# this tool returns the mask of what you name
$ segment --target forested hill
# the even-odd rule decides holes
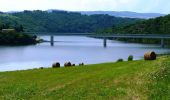
[[[165,16],[165,14],[155,13],[141,13],[126,11],[81,11],[80,13],[88,15],[99,14],[107,14],[111,16],[122,17],[126,18],[124,17],[129,18],[136,18],[147,19],[154,18],[162,16]]]
[[[123,27],[117,27],[112,29],[113,32],[116,33],[122,33],[137,34],[170,34],[170,15],[167,15],[167,16],[155,18],[156,19],[151,19],[135,23],[135,24],[128,25]]]
[[[0,24],[1,26],[5,24],[7,26],[12,26],[21,25],[24,27],[24,31],[29,31],[36,32],[34,31],[49,32],[60,32],[64,33],[73,32],[83,32],[81,33],[90,32],[94,32],[102,30],[109,27],[115,26],[119,26],[131,24],[141,20],[142,19],[123,18],[106,15],[82,15],[79,13],[63,11],[54,11],[50,12],[37,10],[35,11],[26,11],[13,13],[9,14],[1,13],[0,16]]]

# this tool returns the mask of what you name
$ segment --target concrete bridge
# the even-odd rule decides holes
[[[50,41],[46,41],[46,42],[50,42],[51,46],[53,46],[55,41],[54,40],[54,36],[85,36],[97,38],[102,38],[103,40],[103,46],[106,47],[107,47],[107,39],[112,38],[125,38],[140,39],[160,39],[161,43],[162,44],[160,44],[163,49],[165,46],[164,40],[166,39],[170,39],[170,35],[158,34],[121,34],[105,35],[99,35],[92,33],[54,33],[38,32],[26,32],[24,33],[33,35],[42,36],[50,36]]]

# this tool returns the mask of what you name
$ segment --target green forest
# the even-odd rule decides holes
[[[127,25],[128,26],[118,27],[113,28],[113,32],[118,33],[122,33],[127,34],[125,33],[132,34],[170,34],[170,15],[167,15],[167,16],[155,18],[156,19],[152,19],[136,22],[138,23]]]
[[[0,27],[0,45],[16,45],[14,46],[19,45],[27,45],[34,44],[38,43],[37,37],[36,36],[32,36],[27,34],[22,33],[24,32],[23,27],[24,26],[16,24],[15,26],[10,26],[10,24],[1,24]]]
[[[0,32],[0,45],[16,45],[14,46],[19,45],[25,45],[36,44],[37,43],[36,38],[36,36],[31,36],[27,34],[20,33],[16,32]]]
[[[125,26],[121,26],[111,27],[104,31],[105,33],[118,34],[170,34],[170,15],[166,15],[166,16],[154,18],[155,19],[151,19],[135,22],[137,23],[130,24]],[[148,43],[160,43],[160,39],[117,39],[120,40],[131,42]],[[170,44],[169,40],[164,41],[168,44]]]
[[[79,13],[72,12],[62,11],[55,10],[51,12],[38,10],[32,11],[28,11],[26,10],[22,12],[10,13],[1,13],[0,16],[0,26],[2,26],[2,24],[13,27],[20,27],[21,25],[23,26],[23,30],[27,32],[46,32],[65,33],[78,33],[97,32],[102,32],[102,30],[104,30],[109,27],[126,25],[134,23],[142,19],[123,18],[115,17],[107,15],[83,15]]]

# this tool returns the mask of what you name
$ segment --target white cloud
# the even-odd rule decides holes
[[[52,9],[58,9],[75,11],[92,10],[90,11],[98,10],[102,10],[119,11],[129,11],[148,12],[166,12],[170,11],[169,8],[168,10],[164,8],[168,8],[170,6],[170,1],[166,0],[0,0],[0,11],[6,11],[25,10],[35,10],[39,9],[43,10]],[[162,5],[163,4],[165,5]]]

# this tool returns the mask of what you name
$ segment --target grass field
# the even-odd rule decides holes
[[[170,99],[170,56],[163,56],[154,61],[145,61],[141,60],[137,61],[122,62],[114,63],[108,63],[92,65],[89,65],[81,67],[63,68],[51,69],[53,68],[45,69],[38,69],[22,71],[8,72],[0,72],[0,100],[42,100],[101,100],[166,100]]]

